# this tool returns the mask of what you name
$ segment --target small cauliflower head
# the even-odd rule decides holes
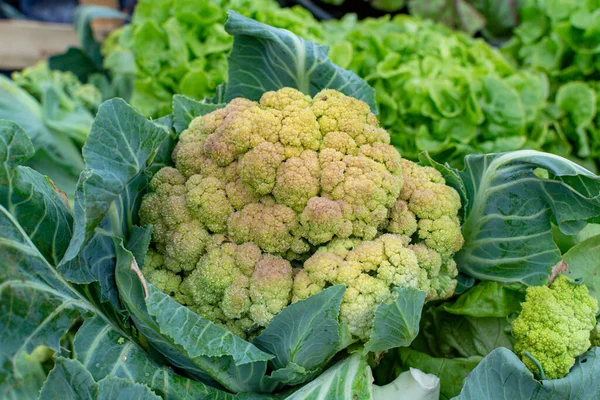
[[[519,355],[526,366],[534,373],[539,373],[537,366],[525,353],[526,351],[539,362],[547,379],[557,379],[566,376],[575,362],[575,358],[585,352],[590,346],[590,335],[596,324],[596,315],[598,311],[598,301],[590,295],[585,285],[572,283],[565,275],[559,275],[550,286],[536,286],[527,288],[526,297],[522,311],[512,324],[512,330],[516,340],[514,350]]]
[[[253,242],[265,252],[291,259],[302,258],[314,246],[322,245],[335,238],[359,237],[368,240],[375,238],[385,226],[402,187],[402,167],[400,155],[389,143],[389,135],[382,129],[366,103],[333,90],[325,90],[311,98],[294,89],[286,88],[273,92],[266,92],[258,102],[239,98],[231,101],[226,107],[194,119],[182,134],[173,154],[175,168],[155,179],[152,192],[145,198],[141,217],[143,223],[162,224],[154,240],[167,243],[178,223],[159,217],[160,202],[174,202],[168,198],[158,199],[165,185],[178,187],[169,197],[179,196],[184,202],[187,224],[194,220],[199,231],[205,230],[212,234],[226,234],[237,244]]]

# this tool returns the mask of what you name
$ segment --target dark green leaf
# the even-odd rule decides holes
[[[444,400],[452,398],[459,394],[463,383],[468,374],[478,365],[482,358],[479,356],[474,356],[467,358],[436,358],[409,348],[399,348],[398,352],[402,365],[407,369],[410,367],[418,369],[426,373],[434,374],[440,378],[440,384],[441,388],[440,395],[440,399]]]
[[[6,204],[0,201],[19,221],[23,229],[40,252],[52,265],[58,265],[66,250],[72,233],[72,226],[73,218],[66,202],[66,196],[60,194],[55,186],[45,177],[30,168],[19,166],[14,172],[12,179],[11,200]]]
[[[98,386],[89,372],[77,361],[60,357],[55,360],[55,367],[50,373],[41,391],[39,399],[44,400],[60,399],[61,400],[96,400],[98,397]]]
[[[295,384],[302,383],[314,375],[314,370],[320,370],[340,349],[341,339],[339,331],[339,313],[341,302],[345,289],[344,285],[338,285],[326,289],[306,299],[292,304],[282,311],[252,343],[259,348],[276,356],[271,362],[276,370],[290,366],[284,377],[287,384]],[[280,377],[283,372],[276,371]]]
[[[449,184],[459,191],[463,200],[465,216],[463,225],[464,247],[455,257],[460,270],[478,279],[506,282],[519,282],[529,285],[537,285],[546,282],[552,268],[560,259],[560,252],[553,240],[552,229],[553,221],[565,234],[575,234],[585,226],[587,221],[600,215],[600,177],[572,162],[556,155],[529,150],[508,153],[466,156],[465,161],[465,171],[459,171],[436,163],[430,158],[423,157],[424,161],[437,168],[446,177]],[[549,179],[536,175],[538,169],[549,171]]]
[[[114,279],[114,252],[111,236],[127,239],[132,228],[137,222],[137,211],[149,179],[145,171],[151,163],[159,148],[169,136],[167,127],[149,121],[120,99],[113,99],[101,105],[88,140],[83,150],[87,169],[82,173],[75,196],[74,217],[74,233],[64,259],[59,268],[68,279],[80,283],[89,283],[98,279],[102,285],[102,296],[104,300],[110,300],[115,308],[120,309]]]
[[[444,311],[452,314],[475,317],[506,317],[515,312],[518,312],[521,308],[520,304],[525,301],[524,287],[518,284],[511,284],[507,285],[491,281],[487,281],[480,283],[463,294],[454,302],[443,303],[439,308]]]
[[[128,380],[110,376],[98,382],[98,400],[126,399],[129,400],[161,400],[161,397],[158,396],[145,386],[140,384],[134,383]]]
[[[583,400],[596,398],[600,390],[600,382],[597,378],[600,373],[600,348],[595,347],[579,357],[575,365],[566,377],[559,379],[539,381],[535,380],[532,374],[513,352],[504,348],[497,349],[484,358],[481,362],[466,378],[461,393],[456,399],[463,400],[496,400],[500,399],[521,400],[579,399]]]
[[[242,16],[232,11],[228,11],[229,17],[225,25],[226,31],[234,36],[234,45],[228,60],[229,75],[226,90],[226,100],[242,97],[257,101],[265,92],[286,87],[292,87],[312,96],[325,88],[335,89],[347,95],[364,101],[370,106],[373,113],[377,113],[374,90],[352,72],[343,69],[330,62],[327,56],[328,48],[305,40],[286,30],[272,27]]]
[[[109,376],[115,376],[145,385],[166,399],[175,400],[185,399],[212,400],[225,400],[232,399],[231,395],[199,382],[178,375],[166,366],[157,364],[149,359],[148,355],[135,344],[121,335],[97,316],[85,321],[83,325],[78,331],[74,341],[75,358],[82,363],[97,381]]]
[[[11,374],[4,372],[0,372],[0,398],[7,400],[38,400],[39,392],[44,383],[47,374],[39,360],[34,353],[30,355],[23,351],[15,356],[14,363],[14,368]]]
[[[152,227],[150,226],[143,227],[133,226],[130,235],[130,239],[127,244],[127,249],[133,254],[140,269],[142,269],[144,264],[145,257],[149,247],[151,241],[152,233]]]
[[[101,18],[121,19],[125,20],[129,19],[128,15],[109,7],[93,6],[81,6],[77,8],[73,16],[75,28],[84,51],[88,58],[95,64],[98,69],[101,69],[103,59],[100,50],[100,45],[94,38],[93,31],[91,27],[91,23],[94,19]]]
[[[375,313],[375,317],[372,334],[370,339],[365,345],[365,351],[370,352],[377,352],[391,349],[397,347],[405,347],[410,345],[419,332],[419,323],[423,306],[425,299],[425,292],[412,288],[396,288],[395,291],[398,296],[396,300],[390,304],[383,304],[378,307]]]
[[[14,375],[18,370],[16,363],[21,352],[30,353],[37,347],[41,345],[50,347],[56,351],[60,350],[60,339],[70,327],[74,319],[90,309],[90,305],[75,292],[43,257],[13,216],[2,206],[0,206],[0,278],[0,375]]]
[[[64,53],[51,56],[48,60],[48,64],[51,70],[70,71],[83,83],[87,82],[89,76],[98,71],[98,68],[91,59],[87,56],[83,50],[71,47]]]
[[[174,127],[177,134],[179,134],[186,129],[194,118],[204,115],[225,106],[225,104],[206,104],[182,95],[175,95],[173,98],[173,105]]]

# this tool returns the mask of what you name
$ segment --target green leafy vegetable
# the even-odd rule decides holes
[[[229,77],[225,93],[225,100],[230,101],[238,96],[258,101],[263,93],[283,87],[293,87],[308,95],[314,96],[324,88],[335,87],[345,94],[366,102],[376,114],[374,90],[354,74],[335,65],[327,59],[327,48],[302,39],[288,31],[269,27],[265,29],[263,25],[231,11],[225,27],[226,31],[235,37],[229,64]],[[257,60],[257,54],[262,56]]]
[[[464,0],[455,1],[441,0],[427,1],[411,0],[408,5],[411,14],[434,20],[456,29],[462,30],[471,35],[480,32],[489,40],[493,42],[505,40],[511,36],[513,28],[519,24],[518,11],[521,6],[522,1]]]
[[[171,112],[171,99],[173,94],[180,94],[200,100],[214,94],[218,87],[227,77],[227,55],[231,50],[233,41],[224,28],[227,10],[233,10],[258,21],[289,30],[308,40],[322,39],[322,28],[307,10],[297,7],[283,9],[273,0],[221,0],[209,2],[198,2],[191,0],[165,0],[158,2],[145,0],[138,2],[130,24],[113,33],[103,44],[104,65],[115,78],[134,75],[134,87],[131,104],[145,115],[154,117],[166,115]]]
[[[554,155],[527,150],[517,152],[479,156],[469,156],[465,160],[467,170],[462,172],[434,163],[461,195],[466,206],[463,226],[465,245],[456,258],[461,270],[476,278],[507,282],[520,282],[531,285],[543,284],[547,279],[553,266],[561,260],[560,252],[553,240],[551,222],[555,221],[564,234],[575,234],[585,227],[587,221],[593,220],[600,210],[600,178],[572,162]],[[548,172],[548,178],[541,178],[536,175],[538,167]]]
[[[547,83],[543,75],[524,71],[515,71],[501,54],[484,42],[453,31],[441,25],[397,14],[394,18],[367,19],[359,22],[350,15],[338,22],[327,22],[328,38],[335,48],[342,42],[347,43],[352,49],[350,62],[346,52],[332,52],[333,61],[347,66],[375,88],[381,124],[390,132],[392,142],[406,158],[415,159],[422,150],[428,151],[434,158],[447,161],[454,165],[460,165],[464,156],[469,154],[511,151],[523,148],[553,148],[559,138],[546,132],[543,114],[548,94]]]

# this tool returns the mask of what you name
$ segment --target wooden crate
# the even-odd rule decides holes
[[[63,52],[70,46],[79,47],[79,41],[72,25],[68,24],[42,23],[42,22],[23,20],[0,20],[0,69],[5,70],[21,69],[34,64],[39,61],[45,59],[54,54]]]
[[[66,51],[68,47],[81,47],[72,24],[62,24],[23,20],[0,20],[0,70],[12,70],[21,69],[32,65],[53,55]],[[92,22],[92,27],[96,40],[103,41],[109,33],[120,26],[124,21],[116,19],[99,19]],[[118,8],[118,0],[80,0],[81,5],[96,5],[114,8]]]

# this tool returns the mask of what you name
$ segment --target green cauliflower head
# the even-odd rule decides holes
[[[172,155],[175,166],[162,168],[152,179],[140,210],[141,223],[153,225],[153,243],[142,271],[150,282],[199,314],[244,337],[251,336],[267,325],[275,315],[292,302],[304,299],[332,285],[342,284],[347,287],[341,308],[341,318],[356,339],[368,340],[376,308],[382,303],[394,300],[395,287],[414,287],[426,292],[428,300],[447,298],[455,292],[457,269],[452,257],[463,245],[458,214],[461,205],[458,193],[447,185],[439,172],[402,159],[366,103],[332,90],[324,90],[311,98],[294,89],[285,88],[264,94],[259,102],[239,98],[233,100],[225,107],[195,119],[181,135]]]
[[[575,362],[575,358],[585,352],[590,346],[590,335],[596,324],[596,315],[599,309],[597,300],[590,295],[585,285],[572,283],[565,275],[559,275],[550,286],[537,286],[528,288],[522,311],[512,324],[512,330],[516,340],[514,349],[528,368],[535,373],[540,373],[534,361],[525,353],[526,351],[539,362],[547,379],[557,379],[566,376]]]

